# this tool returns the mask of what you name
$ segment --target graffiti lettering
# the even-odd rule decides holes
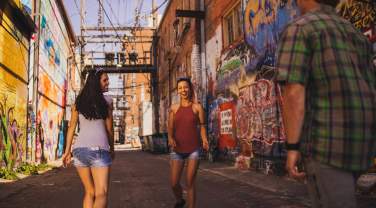
[[[340,15],[347,19],[357,28],[364,32],[365,30],[370,28],[376,21],[376,2],[372,0],[348,0],[341,2],[341,4],[337,8]]]

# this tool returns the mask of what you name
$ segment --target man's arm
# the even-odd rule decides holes
[[[305,108],[305,87],[300,84],[286,84],[283,89],[282,94],[283,99],[282,108],[282,115],[286,133],[287,139],[287,144],[298,144],[299,142],[303,124],[304,120]],[[306,173],[299,173],[297,169],[297,164],[300,158],[300,154],[299,150],[288,150],[287,157],[286,168],[290,175],[290,176],[298,179],[304,177]]]
[[[282,110],[282,115],[286,133],[287,139],[288,144],[295,144],[299,142],[299,140],[304,120],[305,106],[305,89],[303,85],[299,84],[286,84],[283,88],[282,95],[283,99]]]

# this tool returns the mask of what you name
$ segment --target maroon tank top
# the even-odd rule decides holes
[[[193,112],[192,105],[186,107],[180,106],[175,115],[174,120],[174,137],[176,141],[176,146],[174,151],[180,153],[190,153],[194,151],[200,147],[199,140],[199,131],[198,127],[199,121],[198,116]]]

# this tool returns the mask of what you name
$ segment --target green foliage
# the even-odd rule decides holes
[[[18,179],[18,178],[15,171],[7,169],[8,168],[0,168],[0,178],[6,179],[9,180],[14,180]]]
[[[37,167],[39,171],[45,170],[50,168],[54,168],[52,166],[47,164],[48,163],[42,163],[37,166]]]
[[[21,173],[27,175],[37,175],[39,170],[40,171],[45,170],[49,168],[51,168],[53,167],[45,163],[40,164],[36,165],[27,163],[23,163],[17,168],[16,172]]]
[[[22,163],[16,170],[16,172],[21,173],[27,175],[37,175],[38,173],[38,166],[36,165],[26,163]]]

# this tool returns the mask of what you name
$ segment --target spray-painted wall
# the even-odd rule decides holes
[[[36,116],[36,146],[35,152],[37,162],[53,160],[61,156],[63,149],[63,143],[64,139],[62,122],[64,118],[64,110],[66,97],[67,77],[67,72],[68,68],[67,61],[69,53],[70,42],[68,36],[67,29],[58,6],[54,0],[41,1],[40,12],[41,16],[40,19],[39,60],[38,75],[39,79],[38,86],[38,104]]]
[[[13,22],[17,21],[7,13],[9,12],[5,11],[0,13],[0,67],[0,166],[11,168],[18,164],[22,161],[26,159],[26,132],[27,100],[27,79],[29,41],[23,34],[18,26]],[[21,6],[18,2],[17,6]]]
[[[294,0],[245,0],[241,3],[243,7],[244,41],[223,49],[223,32],[222,24],[218,25],[213,36],[206,41],[206,50],[211,52],[206,54],[208,73],[208,100],[209,104],[208,115],[208,132],[211,139],[218,139],[219,147],[226,153],[226,157],[233,158],[238,155],[250,156],[254,153],[266,156],[280,156],[284,154],[280,144],[285,141],[285,136],[281,116],[279,103],[281,98],[279,86],[270,80],[275,76],[275,54],[278,41],[278,36],[288,22],[300,14]],[[338,5],[338,12],[351,22],[375,43],[376,39],[375,27],[376,9],[374,1],[370,0],[363,1],[345,0]]]
[[[281,155],[280,145],[285,139],[278,102],[280,98],[279,87],[270,80],[274,74],[275,53],[278,39],[278,35],[285,25],[297,15],[296,6],[293,1],[265,0],[249,0],[242,2],[244,19],[243,25],[244,33],[244,40],[227,48],[223,48],[222,25],[218,26],[214,36],[206,42],[207,53],[208,77],[209,125],[208,132],[212,139],[218,138],[219,147],[226,153],[226,157],[233,159],[238,155],[250,156],[254,153],[269,156]]]

